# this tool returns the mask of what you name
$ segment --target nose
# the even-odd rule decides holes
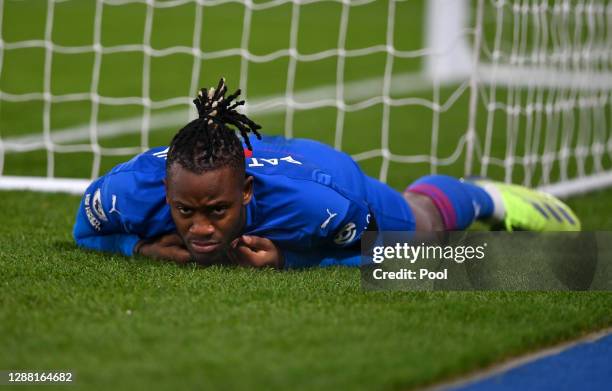
[[[215,230],[214,226],[209,219],[203,216],[195,216],[192,221],[189,231],[193,235],[201,237],[212,236]]]

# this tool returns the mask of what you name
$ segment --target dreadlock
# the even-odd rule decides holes
[[[248,149],[253,150],[249,138],[249,132],[255,134],[257,138],[262,139],[258,131],[261,127],[246,116],[236,111],[237,107],[245,104],[244,100],[233,102],[240,94],[240,89],[226,98],[227,88],[223,77],[215,90],[212,86],[209,90],[204,88],[200,90],[197,97],[193,100],[198,112],[198,118],[190,122],[173,137],[168,151],[166,169],[169,170],[173,163],[177,162],[183,167],[195,173],[199,174],[205,171],[227,166],[237,168],[244,168],[244,151],[241,143],[235,131],[239,131]]]

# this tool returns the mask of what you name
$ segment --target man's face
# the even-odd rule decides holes
[[[226,254],[232,241],[239,236],[245,223],[245,205],[249,203],[252,195],[253,177],[246,177],[242,171],[234,168],[224,167],[200,174],[193,173],[178,164],[174,164],[170,169],[166,184],[166,199],[179,234],[183,239],[187,248],[196,262],[204,264],[220,263],[226,261]]]

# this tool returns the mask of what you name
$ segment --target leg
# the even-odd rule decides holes
[[[483,188],[472,183],[444,175],[430,175],[421,178],[408,187],[404,194],[404,196],[412,208],[417,208],[423,211],[425,228],[428,224],[433,227],[439,228],[441,223],[443,230],[462,230],[467,228],[477,219],[491,217],[494,213],[495,206],[493,198]],[[427,198],[430,202],[418,201],[415,194]],[[432,209],[438,212],[436,216]]]
[[[379,230],[384,231],[440,231],[465,229],[478,217],[485,217],[492,209],[492,203],[484,191],[472,184],[462,182],[454,178],[440,175],[432,175],[421,178],[413,184],[402,194],[375,179],[365,176],[366,184],[365,188],[368,203],[376,218]]]
[[[415,218],[416,225],[415,230],[427,232],[436,231],[444,231],[444,226],[441,214],[438,210],[430,197],[420,194],[406,191],[402,194],[408,204]]]
[[[443,230],[462,230],[468,228],[476,219],[487,219],[502,225],[508,230],[553,231],[578,231],[581,227],[579,219],[568,206],[553,196],[521,186],[497,182],[484,179],[470,181],[466,181],[443,175],[430,175],[421,178],[412,184],[403,195],[416,217],[416,230],[439,230],[441,221]],[[426,198],[415,197],[415,193]]]

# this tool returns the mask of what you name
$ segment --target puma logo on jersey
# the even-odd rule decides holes
[[[116,205],[117,197],[115,194],[112,194],[112,205],[110,211],[109,209],[109,214],[115,212],[119,214],[121,213],[116,209]]]
[[[329,216],[321,225],[320,227],[321,229],[325,229],[332,219],[337,216],[337,213],[331,213],[328,208],[326,210]]]

